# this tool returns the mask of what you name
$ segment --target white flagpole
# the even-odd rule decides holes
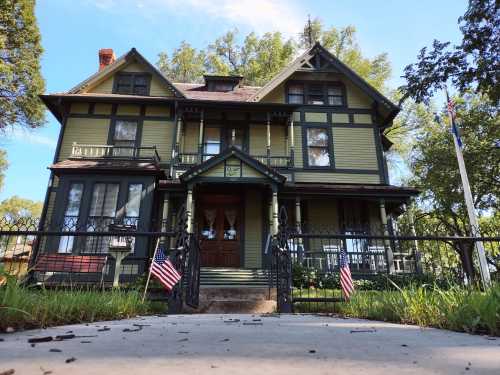
[[[146,295],[150,280],[151,276],[151,265],[150,265],[147,279],[143,295],[142,299],[142,303],[144,303]],[[155,248],[153,255],[152,261],[154,261],[159,245],[160,240],[160,236],[157,240]]]
[[[472,231],[471,235],[474,237],[479,237],[480,235],[479,227],[472,196],[468,177],[462,151],[457,138],[457,134],[452,130],[452,132],[458,164],[463,187],[465,201],[470,225]],[[491,283],[490,275],[483,244],[480,240],[474,242],[479,261],[480,271],[482,282],[485,289],[489,287]],[[449,96],[447,88],[445,88],[448,112],[451,127],[455,126],[455,129],[457,129],[454,123],[454,118],[448,105],[450,102]]]

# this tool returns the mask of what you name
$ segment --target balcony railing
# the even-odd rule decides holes
[[[273,168],[287,168],[291,167],[291,157],[287,156],[271,156],[269,157],[260,155],[256,156],[252,155],[253,158],[266,165]],[[178,158],[179,164],[184,165],[194,165],[200,163],[200,155],[197,153],[179,153]],[[216,156],[212,154],[201,154],[201,161],[205,161],[214,156]]]
[[[127,146],[103,145],[79,144],[73,142],[70,158],[95,159],[99,159],[103,158],[108,159],[128,159],[152,161],[156,163],[159,163],[161,159],[157,151],[156,146],[143,146],[139,147]]]

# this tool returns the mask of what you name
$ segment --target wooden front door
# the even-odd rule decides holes
[[[212,195],[203,197],[197,210],[197,218],[199,234],[201,241],[201,265],[205,267],[240,267],[241,232],[242,228],[241,221],[241,201],[239,196]]]

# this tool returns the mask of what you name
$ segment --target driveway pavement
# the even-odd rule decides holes
[[[143,374],[149,375],[196,374],[285,374],[289,375],[330,374],[500,374],[500,339],[416,327],[353,319],[342,319],[323,316],[286,315],[279,316],[238,315],[187,315],[183,316],[148,317],[84,325],[75,325],[0,335],[0,373],[13,369],[15,374],[57,375],[104,374],[108,375]],[[57,335],[65,335],[57,340],[34,343],[27,342]]]

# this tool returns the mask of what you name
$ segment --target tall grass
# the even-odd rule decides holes
[[[9,327],[18,328],[28,328],[45,327],[57,325],[115,319],[121,319],[160,311],[161,306],[147,301],[142,304],[140,292],[136,291],[123,291],[117,290],[107,291],[78,289],[68,290],[56,290],[38,289],[20,286],[13,280],[9,280],[6,285],[0,286],[0,332]]]
[[[496,283],[485,292],[457,286],[445,290],[435,286],[413,286],[397,291],[362,291],[355,293],[350,302],[336,305],[336,311],[346,316],[420,325],[474,333],[486,333],[492,335],[500,336],[500,284]]]

